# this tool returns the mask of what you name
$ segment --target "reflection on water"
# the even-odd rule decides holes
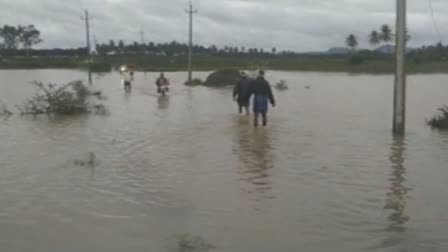
[[[170,99],[169,96],[160,96],[157,98],[158,108],[161,109],[167,109],[169,107],[169,103]]]
[[[91,86],[93,82],[92,81],[92,72],[89,68],[88,73],[88,82]]]
[[[400,243],[401,239],[399,235],[406,232],[406,225],[410,218],[406,212],[406,208],[408,196],[410,189],[406,187],[406,169],[404,165],[406,157],[406,141],[405,137],[394,137],[391,147],[390,161],[391,163],[391,175],[389,180],[390,184],[390,188],[387,194],[385,209],[392,211],[388,217],[389,224],[387,231],[393,234],[399,234],[397,235],[392,235],[385,243],[389,245],[394,245]]]
[[[241,180],[248,182],[250,187],[244,191],[250,194],[255,193],[258,195],[262,195],[263,198],[273,198],[267,194],[272,188],[269,175],[269,170],[273,168],[273,159],[271,138],[272,131],[265,129],[254,129],[249,125],[250,117],[238,117],[237,124],[238,129],[236,129],[238,140],[238,146],[234,150],[238,155],[240,162],[238,174],[241,176]]]

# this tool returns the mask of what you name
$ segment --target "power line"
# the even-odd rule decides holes
[[[439,42],[442,42],[443,40],[441,33],[435,18],[435,14],[432,2],[432,0],[428,0],[428,3],[430,11],[432,22],[435,30],[439,39]]]
[[[85,9],[83,4],[81,0],[77,0],[77,2],[81,10],[84,11],[84,9]]]

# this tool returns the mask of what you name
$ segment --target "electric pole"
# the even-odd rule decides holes
[[[396,40],[396,48],[395,52],[396,56],[396,71],[395,75],[394,96],[393,130],[393,133],[399,135],[403,135],[405,131],[406,113],[406,77],[405,66],[406,44],[406,0],[396,0],[397,6],[397,12],[396,25],[397,29]]]
[[[85,16],[80,18],[85,21],[86,31],[86,45],[88,61],[88,78],[89,84],[92,84],[91,64],[92,63],[91,54],[90,34],[90,21],[92,18],[89,14],[87,10],[85,10]]]
[[[144,45],[145,43],[144,35],[144,31],[142,29],[140,32],[141,40],[141,44]]]
[[[85,16],[80,18],[85,21],[86,31],[86,40],[87,54],[89,63],[90,65],[91,60],[90,55],[91,57],[91,52],[90,35],[90,21],[92,18],[89,14],[87,10],[85,10]]]
[[[197,13],[197,10],[192,8],[194,7],[190,1],[189,9],[185,11],[189,14],[189,40],[188,59],[188,83],[191,84],[192,82],[192,64],[193,44],[193,14]]]

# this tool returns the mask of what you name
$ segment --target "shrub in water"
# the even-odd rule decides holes
[[[448,129],[448,106],[445,105],[438,109],[440,113],[434,116],[431,120],[427,121],[427,124],[433,128],[444,129]]]
[[[32,82],[32,85],[36,87],[37,91],[35,95],[26,101],[23,105],[17,106],[22,114],[59,114],[66,115],[88,113],[106,109],[101,105],[91,105],[88,99],[93,93],[80,81],[74,81],[65,85],[45,84],[38,82]]]

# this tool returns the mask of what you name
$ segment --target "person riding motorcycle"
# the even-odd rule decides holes
[[[157,91],[159,94],[162,93],[162,89],[165,88],[166,90],[164,91],[169,91],[169,87],[168,89],[169,84],[170,84],[168,79],[166,78],[165,77],[163,71],[160,75],[160,76],[156,81]]]

